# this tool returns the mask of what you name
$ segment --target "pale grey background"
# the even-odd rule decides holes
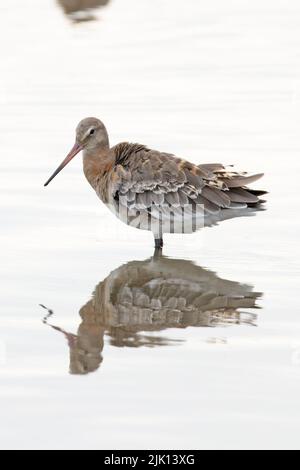
[[[210,1],[194,0],[112,0],[106,8],[95,10],[97,21],[73,25],[54,0],[0,1],[0,99],[1,283],[0,448],[299,448],[300,423],[299,220],[299,114],[300,4],[295,0]],[[103,351],[104,360],[98,372],[85,377],[68,375],[68,347],[63,336],[42,324],[41,302],[55,310],[55,323],[75,334],[79,323],[78,309],[90,298],[95,285],[121,264],[131,260],[148,258],[152,252],[152,234],[133,231],[114,219],[100,203],[83,177],[80,156],[46,189],[41,186],[73,144],[75,124],[86,115],[98,115],[107,125],[112,143],[129,139],[200,162],[221,161],[251,171],[263,171],[267,174],[261,184],[270,191],[268,210],[254,218],[228,221],[218,227],[190,236],[166,236],[166,256],[187,258],[218,273],[222,278],[254,284],[255,290],[264,292],[256,328],[244,326],[212,329],[191,328],[164,332],[165,337],[185,340],[182,345],[157,348],[116,348],[106,344]],[[210,337],[227,340],[212,345]]]

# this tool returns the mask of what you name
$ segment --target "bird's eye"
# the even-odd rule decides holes
[[[96,129],[91,129],[89,134],[92,135],[94,134],[95,130]]]

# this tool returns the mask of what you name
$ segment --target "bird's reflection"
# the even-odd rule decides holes
[[[92,21],[97,19],[93,13],[94,9],[105,6],[111,1],[109,0],[57,0],[66,15],[74,22]]]
[[[110,338],[110,344],[119,347],[130,347],[137,348],[143,346],[154,347],[175,344],[179,341],[160,334],[152,334],[171,328],[202,327],[210,327],[246,324],[255,326],[256,316],[250,309],[257,308],[256,301],[262,294],[254,291],[251,286],[219,278],[215,273],[194,264],[193,262],[181,259],[170,259],[156,252],[153,257],[144,261],[131,261],[113,271],[97,285],[91,298],[79,311],[81,320],[76,336],[49,322],[54,312],[50,311],[43,321],[56,330],[64,334],[67,339],[70,351],[70,373],[75,374],[86,374],[99,368],[102,361],[102,353],[105,335]]]

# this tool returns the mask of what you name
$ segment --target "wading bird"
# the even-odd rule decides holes
[[[267,192],[250,189],[246,186],[260,178],[263,174],[249,175],[236,172],[231,168],[226,168],[221,164],[205,164],[197,165],[168,153],[152,150],[141,144],[124,142],[110,148],[107,130],[99,119],[91,117],[82,120],[77,126],[75,144],[65,159],[46,182],[45,186],[81,151],[83,151],[83,171],[88,181],[104,204],[124,222],[137,228],[153,231],[156,249],[163,246],[163,233],[190,233],[203,226],[208,226],[229,218],[245,215],[258,208],[263,201],[259,197]]]
[[[257,301],[263,294],[255,291],[252,286],[238,282],[221,278],[215,273],[199,266],[190,261],[181,259],[170,259],[156,253],[152,258],[141,261],[132,261],[115,269],[95,287],[92,297],[79,311],[81,321],[76,335],[52,323],[54,312],[49,310],[44,322],[65,336],[68,342],[70,353],[70,373],[75,374],[86,374],[98,369],[103,360],[102,353],[105,344],[104,337],[109,337],[111,346],[136,348],[145,347],[176,346],[189,336],[182,334],[182,339],[174,337],[173,329],[182,330],[189,327],[205,327],[256,326],[257,316],[254,309],[258,309]],[[207,341],[217,342],[221,339],[207,332],[208,337]]]
[[[87,21],[92,21],[97,19],[93,14],[93,9],[105,6],[111,1],[109,0],[57,0],[63,9],[64,13],[75,23]]]

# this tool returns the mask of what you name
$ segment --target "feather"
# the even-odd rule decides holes
[[[258,174],[249,176],[243,176],[241,175],[235,176],[231,178],[224,178],[224,180],[223,180],[228,187],[229,188],[234,188],[244,186],[248,184],[250,184],[256,181],[262,177],[263,173],[262,174]]]
[[[158,205],[159,205],[163,204],[164,200],[164,195],[161,193],[156,192],[158,193],[151,192],[151,197],[153,204]]]
[[[138,193],[136,196],[136,202],[135,207],[138,209],[144,209],[148,207],[147,203],[146,194],[144,193]]]
[[[194,201],[196,204],[203,205],[205,210],[205,212],[207,212],[211,214],[215,214],[219,212],[220,208],[216,205],[202,196],[203,195],[198,195],[196,199],[194,199]]]
[[[139,208],[147,208],[151,206],[152,202],[152,193],[149,191],[145,191],[144,193],[140,193],[136,195],[136,199],[138,203],[141,207]]]
[[[117,163],[112,171],[112,184],[115,208],[119,205],[129,208],[130,220],[136,220],[136,212],[141,220],[139,228],[152,229],[150,221],[162,221],[168,231],[168,224],[173,227],[177,224],[201,220],[205,217],[204,225],[212,225],[227,218],[234,217],[227,209],[236,209],[236,215],[239,210],[264,202],[257,197],[266,193],[249,189],[246,185],[260,178],[262,174],[249,176],[245,173],[239,174],[231,168],[225,168],[221,163],[210,163],[197,166],[183,159],[174,157],[174,155],[153,150],[138,144],[122,143],[111,150],[115,152]],[[99,189],[98,192],[101,198],[102,193]]]
[[[235,209],[239,210],[248,208],[246,203],[239,203],[231,202],[231,205],[230,203],[229,209]]]
[[[224,170],[224,166],[222,164],[218,163],[211,163],[207,164],[201,164],[197,166],[201,169],[207,170],[211,172],[221,171]]]
[[[262,190],[256,190],[246,187],[247,188],[243,188],[247,190],[247,192],[248,192],[257,196],[260,196],[268,194],[268,191]]]
[[[180,202],[179,197],[177,192],[170,192],[165,195],[165,201],[169,203],[171,206],[178,207],[180,206]]]
[[[205,186],[205,182],[203,178],[199,175],[191,173],[192,172],[188,169],[184,169],[184,172],[186,176],[188,183],[198,190],[199,190]]]
[[[230,199],[225,192],[214,188],[208,187],[204,187],[201,193],[204,197],[212,202],[218,206],[223,207],[229,207],[231,201]]]
[[[227,193],[229,198],[231,202],[252,203],[256,203],[260,201],[259,200],[258,197],[254,195],[242,188],[232,188],[234,189],[230,189]]]
[[[180,204],[182,206],[188,205],[189,203],[189,199],[185,193],[181,190],[179,190],[178,193]]]

